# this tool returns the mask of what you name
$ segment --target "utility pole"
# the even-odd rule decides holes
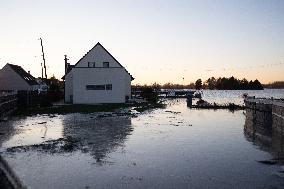
[[[45,79],[47,79],[46,66],[45,58],[44,53],[43,47],[42,38],[40,38],[41,44],[42,53],[43,61],[43,65],[44,63],[43,68],[44,66]]]
[[[41,61],[41,77],[43,80],[43,66]]]

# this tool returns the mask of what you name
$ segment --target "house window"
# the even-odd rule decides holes
[[[107,84],[106,86],[106,90],[112,90],[112,84]]]
[[[105,85],[86,85],[86,90],[112,90],[112,84],[107,84]]]
[[[95,67],[95,62],[88,62],[88,67]]]
[[[105,85],[86,85],[86,90],[105,90]]]
[[[103,66],[104,68],[108,68],[109,66],[109,62],[103,62]]]

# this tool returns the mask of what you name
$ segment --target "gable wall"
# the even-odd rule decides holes
[[[5,65],[0,71],[0,90],[31,90],[32,88],[27,82],[12,69],[9,65]]]
[[[96,63],[96,67],[103,67],[103,62],[109,62],[109,67],[121,67],[115,60],[115,59],[106,52],[101,45],[96,45],[83,59],[79,61],[77,65],[74,67],[88,67],[88,62],[94,62]]]

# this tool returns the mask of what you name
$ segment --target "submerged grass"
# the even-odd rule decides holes
[[[60,138],[56,140],[52,140],[46,141],[40,144],[36,144],[23,146],[18,146],[12,147],[7,149],[7,152],[11,153],[20,152],[32,151],[34,150],[38,151],[42,151],[50,153],[62,153],[71,152],[76,150],[80,148],[82,145],[79,139],[71,137],[72,136],[68,136],[64,138]]]
[[[164,104],[160,102],[160,103],[144,104],[139,106],[135,106],[134,109],[135,110],[139,112],[143,112],[151,109],[161,108],[165,108],[166,106],[166,104]]]
[[[191,108],[202,109],[227,109],[231,111],[238,110],[244,110],[245,108],[246,107],[242,105],[238,105],[233,103],[224,104],[222,105],[214,103],[213,104],[201,105],[194,105],[190,106]]]
[[[60,106],[44,107],[36,107],[24,108],[20,108],[16,111],[15,111],[14,115],[23,115],[42,114],[59,114],[74,113],[78,112],[83,113],[102,112],[110,112],[116,109],[129,107],[127,105],[123,104],[110,104],[90,105],[85,105],[77,104],[75,105],[64,105]]]
[[[131,108],[139,112],[142,112],[150,109],[161,108],[166,107],[164,106],[166,105],[161,102],[157,103],[149,103],[129,104],[107,104],[87,105],[80,104],[64,105],[60,106],[44,107],[36,107],[22,108],[18,108],[13,114],[14,116],[42,114],[58,114],[79,113],[83,113],[104,112],[112,112],[118,109]]]

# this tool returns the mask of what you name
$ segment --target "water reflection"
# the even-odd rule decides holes
[[[51,140],[55,140],[62,137],[62,125],[61,116],[49,115],[36,115],[38,116],[19,117],[15,117],[5,122],[0,122],[0,131],[2,134],[0,137],[0,141],[1,149],[4,149],[17,146],[24,146],[36,144],[39,144],[43,142]]]
[[[265,125],[254,122],[249,115],[249,112],[247,111],[244,128],[244,135],[247,140],[251,142],[262,150],[269,152],[273,157],[274,159],[279,160],[284,160],[284,135],[279,132],[271,132],[271,128],[265,126]]]
[[[131,125],[131,117],[112,117],[94,118],[90,116],[86,115],[76,115],[74,116],[67,116],[63,120],[63,134],[64,138],[68,137],[72,137],[80,140],[82,146],[81,151],[90,153],[95,159],[98,164],[104,163],[104,160],[109,153],[114,151],[119,147],[123,147],[124,143],[128,136],[132,133],[133,129]]]
[[[2,149],[3,145],[3,143],[7,141],[15,134],[15,130],[13,126],[13,123],[9,121],[4,121],[0,122],[0,149]]]
[[[270,159],[271,155],[262,150],[256,148],[245,140],[243,135],[244,117],[242,111],[237,111],[233,114],[223,110],[216,111],[188,109],[185,100],[178,99],[170,101],[166,109],[160,109],[140,114],[135,119],[124,116],[118,116],[114,113],[70,114],[55,117],[42,120],[42,116],[28,117],[27,120],[36,119],[27,128],[38,127],[44,129],[44,124],[39,124],[45,121],[48,128],[47,135],[52,127],[63,128],[57,130],[64,139],[76,139],[81,142],[76,143],[74,150],[61,152],[49,153],[40,150],[34,151],[25,150],[12,154],[8,152],[3,155],[26,185],[31,188],[172,188],[279,188],[283,187],[283,176],[278,165],[268,166],[255,161]],[[254,127],[245,122],[245,137],[259,146],[263,146],[266,151],[270,149],[269,143],[279,147],[282,140],[274,141],[268,133],[268,144],[261,145],[264,141],[256,137],[260,129]],[[57,143],[56,148],[66,144],[64,140],[55,139]],[[20,135],[25,137],[22,143],[26,145],[25,140],[31,136],[27,130],[22,131],[28,134]],[[15,122],[14,124],[22,125],[24,123]],[[264,131],[261,136],[266,136]]]

